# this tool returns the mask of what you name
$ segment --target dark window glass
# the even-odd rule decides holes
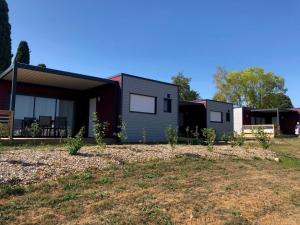
[[[226,121],[229,122],[230,122],[230,112],[227,112],[226,115]]]
[[[164,112],[166,112],[171,113],[172,109],[172,100],[170,99],[164,99]]]

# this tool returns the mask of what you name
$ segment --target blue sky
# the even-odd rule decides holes
[[[80,0],[8,0],[10,11],[10,22],[12,26],[12,43],[14,53],[20,40],[28,41],[31,51],[31,64],[45,63],[48,67],[102,77],[106,77],[122,72],[143,76],[164,81],[170,81],[170,76],[182,71],[185,75],[192,77],[192,88],[198,90],[203,98],[211,98],[215,91],[213,76],[217,66],[223,66],[228,70],[239,70],[252,66],[262,67],[266,70],[285,77],[289,95],[295,106],[300,106],[299,90],[300,82],[300,0],[294,0],[155,0],[88,0],[84,1]]]

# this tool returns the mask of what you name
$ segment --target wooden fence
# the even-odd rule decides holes
[[[276,125],[272,124],[268,124],[264,125],[243,125],[242,130],[242,132],[246,138],[255,138],[255,133],[259,128],[263,129],[263,131],[271,137],[273,138],[278,135],[278,127]]]
[[[0,138],[9,138],[11,141],[13,137],[13,112],[11,111],[4,110],[0,110]]]

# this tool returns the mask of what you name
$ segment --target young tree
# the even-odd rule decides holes
[[[180,100],[190,100],[188,101],[196,100],[200,98],[199,93],[194,90],[192,90],[190,86],[191,78],[189,77],[184,76],[184,74],[182,73],[178,73],[177,75],[172,77],[172,83],[178,85],[179,87],[179,96]]]
[[[272,94],[268,96],[266,96],[263,100],[263,108],[293,108],[293,105],[291,100],[290,97],[282,93],[275,93],[277,94]]]
[[[11,63],[12,54],[11,53],[11,36],[10,38],[11,32],[11,26],[9,23],[9,18],[8,13],[9,11],[8,6],[6,0],[0,0],[0,72],[3,71],[9,67]]]
[[[17,51],[16,57],[16,61],[20,63],[29,64],[30,64],[30,52],[28,44],[26,41],[21,41],[19,44]]]
[[[265,72],[262,68],[252,67],[241,71],[237,71],[227,72],[224,68],[218,67],[214,79],[217,90],[217,92],[214,97],[215,100],[219,100],[224,101],[231,102],[239,106],[246,106],[256,108],[264,108],[264,99],[268,96],[280,93],[285,94],[287,90],[285,87],[285,82],[283,77],[276,75],[271,72]]]

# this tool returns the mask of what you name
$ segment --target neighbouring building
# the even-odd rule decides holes
[[[240,133],[245,125],[274,125],[275,128],[277,133],[290,135],[295,133],[295,126],[298,121],[299,123],[299,109],[280,109],[276,108],[268,109],[253,109],[245,107],[238,107],[234,109],[234,131]]]
[[[217,139],[220,140],[223,134],[231,135],[233,132],[233,104],[229,103],[211,100],[205,99],[207,100],[187,101],[181,101],[179,105],[179,135],[184,137],[186,134],[186,129],[188,126],[190,130],[194,130],[198,127],[199,131],[204,128],[212,128],[216,131]]]
[[[14,111],[14,136],[21,136],[26,135],[25,127],[30,121],[39,120],[45,128],[45,135],[58,135],[55,131],[63,129],[68,129],[74,134],[84,125],[86,129],[86,137],[93,137],[93,126],[92,117],[95,111],[98,115],[100,120],[109,122],[108,137],[114,137],[114,133],[118,131],[120,117],[127,124],[128,142],[137,142],[141,140],[143,130],[145,130],[148,142],[161,142],[165,141],[165,130],[168,126],[177,127],[178,123],[178,87],[172,84],[144,78],[123,73],[109,78],[102,78],[89,76],[57,70],[18,63],[13,63],[15,64],[0,75],[0,110],[9,110]]]

